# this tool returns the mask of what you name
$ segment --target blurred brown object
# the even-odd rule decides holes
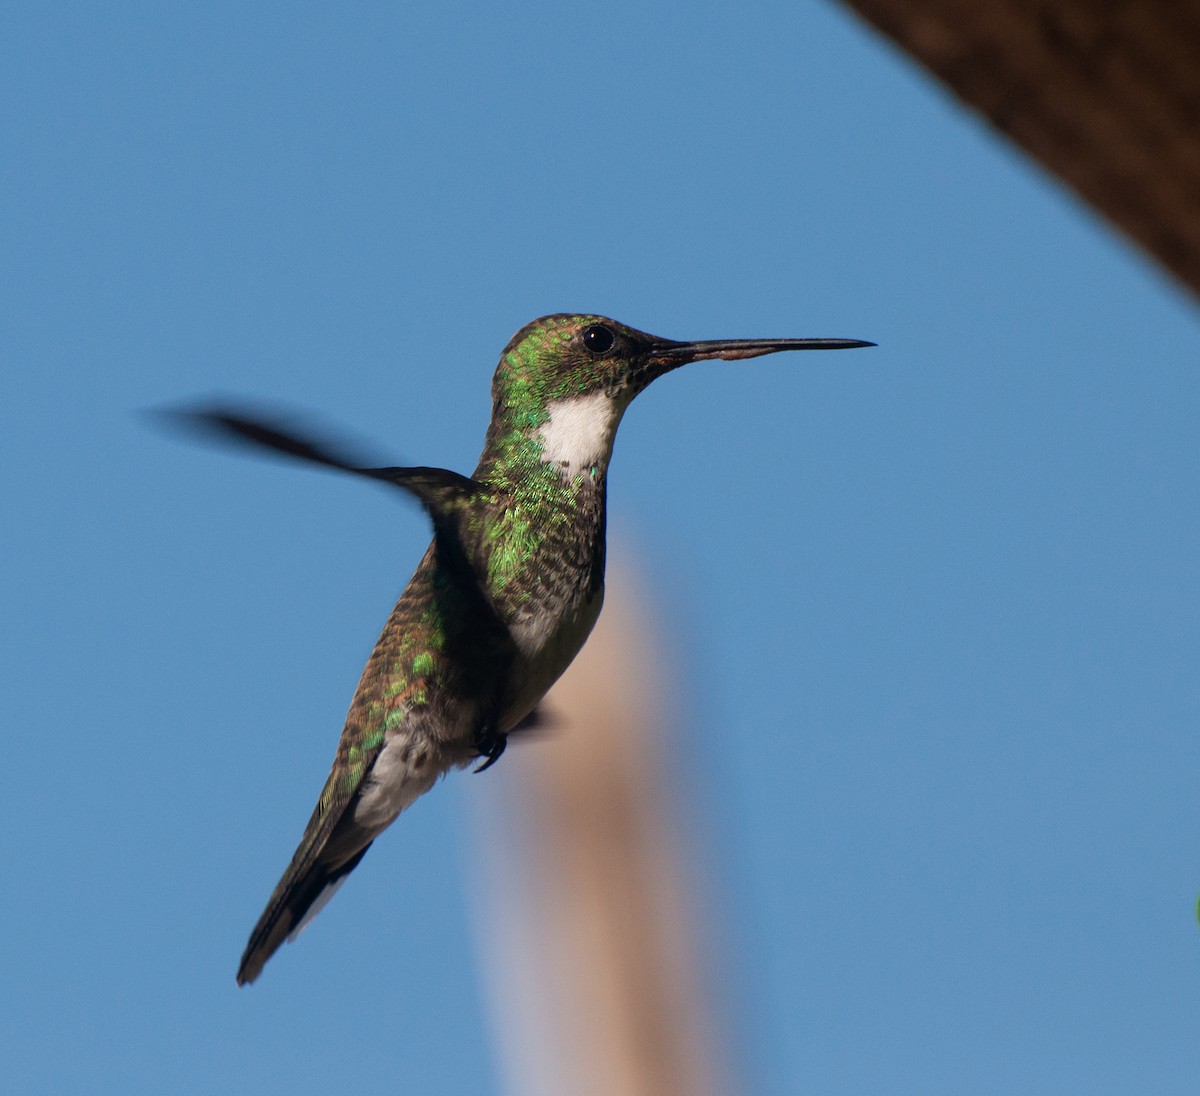
[[[1200,295],[1200,0],[885,0],[849,0],[849,5],[948,85],[958,96],[1049,168],[1194,291]]]
[[[667,708],[673,692],[651,622],[626,570],[610,566],[606,605],[588,645],[543,703],[549,728],[533,730],[525,743],[513,742],[502,764],[472,791],[479,809],[484,887],[478,898],[480,935],[497,1043],[509,1092],[525,1096],[722,1096],[738,1091],[729,1074],[726,1035],[717,1025],[706,960],[715,952],[709,908],[688,868],[693,862],[679,834],[677,766],[667,765]]]

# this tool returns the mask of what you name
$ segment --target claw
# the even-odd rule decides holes
[[[507,735],[498,734],[491,724],[485,724],[478,729],[475,735],[474,743],[479,755],[485,760],[472,771],[476,773],[480,773],[491,767],[500,757],[504,753],[507,743]]]

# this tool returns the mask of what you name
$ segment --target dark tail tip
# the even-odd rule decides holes
[[[300,880],[290,881],[286,873],[252,932],[239,964],[236,979],[239,986],[253,983],[260,975],[266,963],[282,944],[304,928],[308,920],[316,916],[344,880],[357,865],[370,847],[369,843],[347,860],[332,869],[316,864]]]

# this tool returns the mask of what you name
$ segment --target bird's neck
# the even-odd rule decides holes
[[[603,582],[606,476],[613,440],[624,406],[607,396],[590,394],[522,409],[498,401],[475,478],[491,491],[492,501],[481,542],[487,588],[513,614],[536,611],[541,604],[552,615],[598,594]]]
[[[551,490],[574,486],[587,490],[603,484],[610,459],[616,431],[627,403],[601,391],[525,406],[497,401],[476,477],[506,491]]]

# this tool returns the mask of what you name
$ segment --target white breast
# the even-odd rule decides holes
[[[551,402],[547,407],[549,418],[536,432],[543,445],[542,461],[558,465],[569,478],[598,463],[606,463],[611,455],[612,445],[619,419],[619,410],[616,402],[602,392]]]

